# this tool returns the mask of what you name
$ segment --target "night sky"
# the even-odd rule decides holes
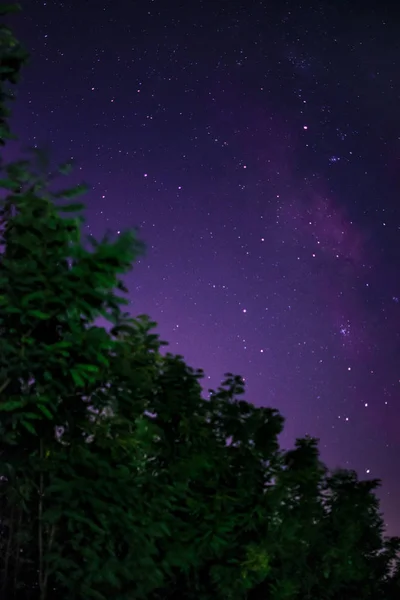
[[[78,167],[71,183],[83,179],[92,186],[87,199],[87,230],[96,236],[138,226],[148,252],[128,277],[132,314],[147,313],[159,323],[158,331],[191,366],[205,369],[207,387],[216,387],[227,370],[245,376],[248,401],[278,408],[286,418],[283,446],[308,433],[321,439],[322,458],[330,465],[356,469],[362,477],[383,478],[381,497],[389,533],[400,533],[400,465],[400,335],[400,107],[400,11],[382,2],[284,2],[217,0],[70,0],[66,2],[26,0],[24,15],[13,19],[17,33],[33,55],[22,82],[14,112],[14,127],[23,144],[49,148],[55,161],[74,158]]]

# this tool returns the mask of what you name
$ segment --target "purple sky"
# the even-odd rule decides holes
[[[323,458],[331,466],[355,467],[362,476],[383,478],[382,500],[389,532],[400,534],[400,483],[398,458],[400,454],[400,376],[399,353],[400,311],[400,213],[399,209],[400,155],[399,11],[387,9],[385,3],[308,2],[305,9],[293,2],[271,2],[209,0],[180,3],[172,1],[72,0],[63,2],[28,0],[24,15],[15,20],[18,33],[34,56],[25,72],[14,114],[15,127],[24,145],[48,146],[57,162],[74,157],[78,166],[75,177],[89,182],[87,230],[96,235],[138,225],[149,250],[128,278],[132,314],[146,312],[159,323],[160,335],[193,366],[206,370],[208,387],[216,387],[227,370],[245,376],[248,401],[274,406],[287,418],[283,445],[306,433],[320,437]]]

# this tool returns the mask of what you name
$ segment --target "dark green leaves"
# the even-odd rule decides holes
[[[77,203],[73,204],[63,205],[59,207],[59,211],[62,212],[78,212],[83,210],[84,209],[84,205],[81,203]]]
[[[25,402],[22,400],[8,400],[10,401],[0,402],[0,411],[9,412],[23,408],[25,406]]]
[[[37,408],[42,412],[44,416],[50,420],[53,418],[53,415],[45,405],[38,402],[37,404]]]
[[[72,188],[68,188],[55,193],[54,196],[55,199],[65,198],[72,199],[76,197],[84,194],[88,192],[89,187],[83,183]],[[58,211],[68,212],[75,211],[84,208],[83,204],[71,204],[69,205],[59,206]]]
[[[72,162],[67,162],[62,164],[61,164],[58,169],[59,169],[59,173],[62,175],[68,175],[72,172],[73,168],[73,166]]]
[[[16,192],[20,189],[20,187],[19,183],[14,181],[10,179],[0,179],[0,187],[4,189],[9,191]]]
[[[19,3],[8,4],[4,3],[0,3],[0,16],[3,17],[9,15],[13,13],[16,13],[21,11],[21,7]]]
[[[24,428],[30,433],[34,435],[38,434],[37,433],[35,427],[28,421],[21,419],[21,423]]]

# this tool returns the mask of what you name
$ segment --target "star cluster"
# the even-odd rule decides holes
[[[78,166],[75,177],[89,182],[87,231],[95,235],[137,226],[149,249],[128,279],[132,313],[147,312],[158,322],[161,337],[170,341],[172,350],[183,354],[192,366],[205,368],[208,386],[217,386],[224,372],[232,371],[245,376],[249,401],[279,408],[287,419],[283,445],[306,433],[320,437],[323,458],[330,465],[357,469],[360,475],[383,478],[382,501],[389,533],[400,532],[396,508],[400,501],[398,470],[400,413],[399,333],[400,329],[400,218],[398,201],[400,162],[398,14],[383,2],[371,9],[367,3],[284,2],[197,0],[189,2],[94,0],[60,2],[31,0],[14,26],[33,56],[25,73],[14,112],[14,127],[24,144],[49,147],[55,160],[74,158]]]

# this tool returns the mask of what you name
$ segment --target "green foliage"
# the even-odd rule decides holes
[[[15,85],[19,79],[21,69],[26,63],[28,58],[28,54],[20,43],[15,38],[10,28],[1,22],[0,27],[0,130],[0,146],[4,146],[7,139],[12,139],[11,133],[8,121],[10,114],[10,110],[8,106],[9,101],[14,99],[14,95],[11,86]],[[6,17],[14,12],[18,12],[20,8],[18,4],[5,5],[0,3],[0,18]]]

